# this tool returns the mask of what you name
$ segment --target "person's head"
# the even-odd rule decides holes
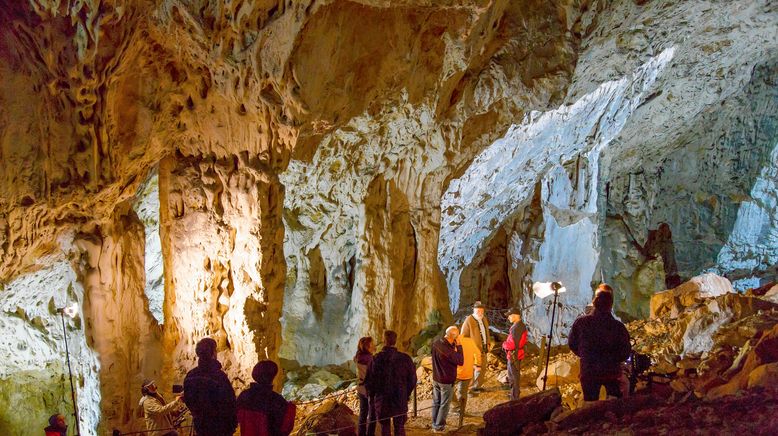
[[[259,384],[272,384],[278,372],[278,367],[276,363],[272,361],[268,360],[264,360],[257,363],[254,367],[252,371],[252,378]]]
[[[507,315],[508,321],[513,324],[514,323],[521,321],[521,316],[520,312],[518,308],[512,308],[508,311]]]
[[[610,312],[613,306],[613,294],[610,292],[600,292],[595,295],[595,297],[593,301],[593,305],[596,311],[601,311]]]
[[[372,354],[375,350],[374,343],[372,337],[368,336],[367,337],[363,337],[359,339],[358,346],[358,353],[368,354]]]
[[[55,414],[50,417],[48,421],[49,425],[60,430],[66,430],[67,426],[65,416],[61,414]]]
[[[459,330],[457,326],[451,326],[446,329],[445,333],[445,337],[449,342],[453,343],[459,335]]]
[[[384,333],[383,337],[384,341],[384,346],[394,347],[396,346],[397,338],[397,333],[391,330],[386,330]]]
[[[595,296],[598,294],[602,292],[607,292],[612,294],[614,293],[613,288],[609,285],[605,283],[602,283],[596,288],[595,292]]]
[[[473,307],[473,316],[478,319],[483,319],[485,312],[485,307],[480,301],[476,301]]]
[[[156,393],[157,391],[157,387],[154,380],[146,379],[142,382],[141,388],[141,392],[143,396],[148,395],[152,395]]]
[[[196,354],[200,360],[211,360],[216,359],[217,353],[216,355],[217,344],[215,340],[207,337],[200,340],[196,345]]]

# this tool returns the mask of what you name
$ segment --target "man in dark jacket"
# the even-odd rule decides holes
[[[226,374],[221,369],[221,364],[217,359],[216,350],[217,346],[216,341],[210,338],[203,338],[196,346],[196,353],[198,357],[198,366],[187,373],[184,382],[184,402],[192,415],[194,428],[198,436],[232,436],[237,426],[236,409],[236,402],[234,390]]]
[[[580,380],[585,401],[596,401],[599,397],[600,387],[604,385],[609,396],[618,398],[622,396],[619,386],[619,379],[621,375],[621,363],[628,358],[631,349],[629,334],[623,323],[615,319],[611,312],[613,304],[613,294],[609,292],[598,292],[595,296],[593,303],[594,309],[592,313],[580,317],[574,322],[569,335],[568,345],[575,354],[580,357]]]
[[[527,328],[521,320],[521,314],[519,308],[512,308],[508,313],[508,319],[511,324],[508,337],[501,347],[506,351],[507,358],[508,376],[511,386],[511,400],[518,400],[520,393],[520,364],[524,357],[524,347],[527,341]]]
[[[457,366],[464,364],[463,348],[459,339],[459,329],[455,326],[447,327],[445,336],[435,341],[432,346],[433,388],[432,425],[434,433],[444,431],[452,394],[453,386],[456,381],[456,374]]]
[[[392,435],[390,423],[394,425],[394,435],[399,436],[404,436],[407,417],[408,400],[417,382],[415,366],[410,356],[396,350],[397,333],[388,329],[384,334],[384,346],[381,352],[377,353],[368,368],[365,380],[365,384],[368,394],[375,397],[375,409],[380,426],[382,436],[388,436]]]
[[[290,434],[294,426],[296,407],[293,403],[289,403],[279,394],[273,391],[273,381],[278,372],[278,365],[271,361],[265,360],[256,364],[252,372],[252,377],[255,381],[237,397],[237,414],[240,425],[240,436],[286,436]]]

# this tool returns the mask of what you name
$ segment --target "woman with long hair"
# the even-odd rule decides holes
[[[376,420],[375,405],[365,386],[365,378],[367,370],[373,359],[373,354],[375,351],[375,345],[371,336],[360,338],[357,351],[354,358],[357,368],[358,381],[357,390],[360,403],[359,423],[358,432],[358,436],[375,436]]]

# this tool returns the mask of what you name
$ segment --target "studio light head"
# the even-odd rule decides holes
[[[61,308],[57,308],[57,313],[63,314],[69,317],[70,318],[75,318],[78,314],[78,304],[74,302],[73,303],[65,307]]]
[[[561,282],[558,282],[537,282],[533,284],[533,293],[540,298],[545,298],[552,295],[566,292],[566,289]]]

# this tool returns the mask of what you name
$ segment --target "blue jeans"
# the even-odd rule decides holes
[[[432,428],[438,430],[443,430],[445,427],[446,421],[452,396],[453,384],[444,384],[433,381],[433,396],[432,419]]]

